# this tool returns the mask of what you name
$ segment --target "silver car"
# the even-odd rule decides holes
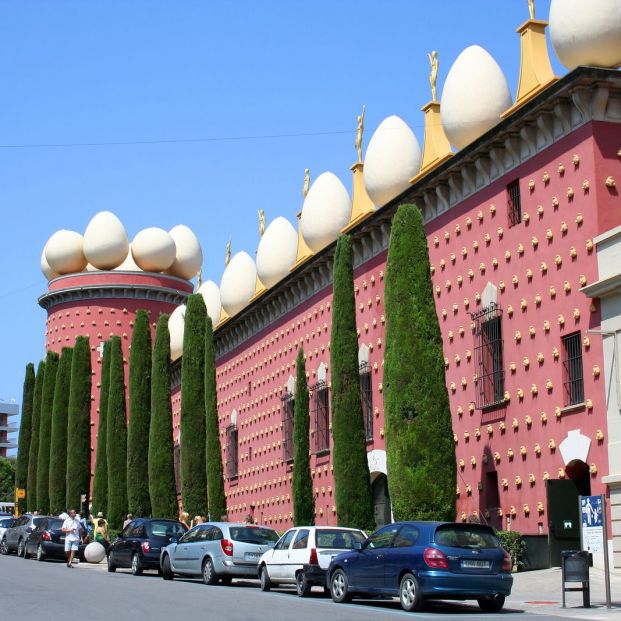
[[[23,557],[25,550],[25,544],[26,540],[30,534],[37,526],[41,521],[46,520],[48,516],[34,516],[31,514],[23,514],[16,518],[12,526],[5,531],[0,542],[0,554],[6,555],[12,552],[16,552],[18,556]]]
[[[183,576],[196,577],[201,576],[205,584],[230,583],[231,579],[243,577],[256,578],[258,562],[263,553],[274,545],[278,539],[277,533],[272,528],[243,523],[211,522],[198,525],[183,535],[178,542],[169,544],[162,550],[160,558],[161,573],[165,580],[172,580],[175,574]]]

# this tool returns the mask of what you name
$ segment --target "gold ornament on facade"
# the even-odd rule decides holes
[[[573,199],[574,195],[574,191],[572,187],[571,186],[567,188],[566,194],[569,200]]]
[[[527,426],[528,427],[530,428],[532,424],[532,418],[530,415],[526,415],[525,418],[525,422]]]
[[[515,478],[515,485],[518,489],[519,488],[522,486],[522,480],[520,475],[516,475]]]
[[[590,183],[588,179],[585,179],[582,183],[582,188],[585,192],[589,191],[590,187]]]
[[[550,175],[548,172],[544,172],[542,178],[543,182],[547,185],[550,181]]]
[[[579,226],[583,223],[584,218],[582,213],[578,213],[576,216],[575,221]]]
[[[523,222],[526,224],[528,224],[530,220],[530,216],[528,212],[524,212],[522,218]]]
[[[616,183],[614,178],[612,176],[608,176],[605,182],[606,187],[611,188],[612,188],[616,187]]]
[[[489,208],[490,214],[493,216],[496,212],[496,206],[493,204],[491,204]]]
[[[557,208],[558,207],[560,203],[558,198],[557,196],[553,196],[552,199],[552,203],[553,207]]]
[[[535,181],[532,179],[530,179],[528,183],[529,190],[532,192],[535,188]]]
[[[541,456],[541,447],[539,443],[536,443],[534,446],[534,453],[539,456],[540,454]]]

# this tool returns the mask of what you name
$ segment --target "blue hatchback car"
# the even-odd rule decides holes
[[[506,596],[510,594],[513,581],[511,574],[512,564],[510,556],[502,547],[498,538],[490,527],[477,523],[413,522],[395,522],[378,530],[354,550],[340,554],[333,558],[327,573],[327,585],[333,600],[338,603],[350,601],[354,596],[398,596],[403,609],[407,611],[421,610],[429,599],[477,600],[482,612],[497,612],[503,607]]]

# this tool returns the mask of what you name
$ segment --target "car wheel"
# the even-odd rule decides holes
[[[131,571],[132,575],[137,576],[142,575],[144,567],[142,562],[138,553],[134,553],[132,557],[131,566]]]
[[[480,608],[483,612],[487,612],[491,613],[498,612],[503,608],[505,601],[505,595],[496,595],[488,598],[481,598],[477,600]]]
[[[36,551],[36,559],[41,562],[45,560],[45,555],[43,549],[42,544],[39,544]]]
[[[417,580],[411,573],[406,573],[401,580],[399,594],[401,606],[406,612],[419,611],[424,607],[424,598],[420,592],[419,586]]]
[[[4,555],[8,555],[9,553],[8,545],[6,539],[6,537],[3,537],[2,541],[0,543],[0,554]]]
[[[266,566],[262,564],[259,575],[260,581],[260,586],[261,590],[266,592],[270,590],[273,585],[269,577],[268,571]]]
[[[306,597],[310,594],[311,590],[311,586],[307,580],[306,576],[304,571],[300,571],[296,576],[296,592],[299,597]]]
[[[25,552],[25,544],[24,540],[20,538],[18,543],[17,550],[17,556],[20,557],[24,558],[26,557]]]
[[[174,576],[170,563],[170,559],[168,555],[165,555],[162,561],[161,570],[162,579],[167,580],[173,580]]]
[[[207,557],[203,564],[202,575],[204,583],[208,585],[213,585],[217,584],[219,578],[216,573],[211,558]]]
[[[110,572],[115,572],[116,570],[116,565],[113,560],[113,556],[112,552],[110,552],[107,558],[107,571]]]
[[[330,581],[330,593],[334,602],[339,603],[345,603],[351,601],[352,597],[348,590],[348,580],[345,572],[341,569],[336,569],[332,575]]]

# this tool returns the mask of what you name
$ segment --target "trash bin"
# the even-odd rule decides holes
[[[562,607],[565,608],[565,593],[568,591],[581,591],[583,594],[583,607],[590,608],[590,591],[589,568],[591,555],[587,551],[569,550],[563,550],[561,554],[562,580]],[[566,587],[566,583],[581,583],[581,587]]]

